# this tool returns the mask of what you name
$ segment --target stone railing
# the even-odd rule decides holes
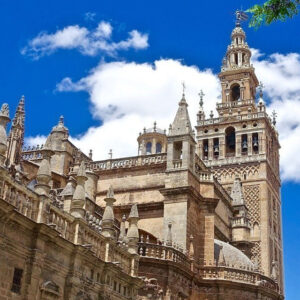
[[[0,197],[7,202],[14,206],[17,211],[29,218],[35,220],[37,216],[38,211],[39,201],[37,195],[25,188],[21,189],[16,183],[0,180]]]
[[[199,167],[198,169],[202,170],[206,170],[207,168],[203,161],[201,160],[199,156],[195,153],[195,165],[198,165]]]
[[[22,159],[25,160],[39,160],[43,158],[41,149],[42,150],[44,146],[42,144],[41,146],[37,145],[38,146],[32,146],[24,147],[22,150]]]
[[[47,225],[55,229],[55,230],[59,232],[62,237],[70,241],[74,241],[74,235],[73,231],[72,224],[74,218],[60,210],[60,209],[53,205],[50,205],[49,212],[49,214],[47,218]]]
[[[230,157],[220,158],[220,156],[218,160],[205,160],[205,163],[207,167],[218,166],[225,164],[227,165],[230,164],[237,164],[244,163],[261,161],[266,160],[266,155],[264,154],[253,154],[255,155],[248,156],[234,157],[236,156]]]
[[[141,257],[163,260],[173,261],[174,262],[180,266],[190,270],[191,268],[191,262],[187,256],[186,254],[172,246],[170,246],[159,244],[155,244],[144,242],[139,242],[138,245],[138,252]]]
[[[233,108],[238,107],[249,105],[254,105],[255,103],[255,101],[253,100],[243,100],[241,101],[231,101],[224,103],[217,103],[217,109],[229,108]]]
[[[231,197],[225,189],[219,182],[217,179],[218,178],[213,177],[215,178],[213,179],[215,184],[215,186],[218,190],[229,203],[231,203],[232,202],[232,198]]]
[[[271,120],[269,116],[268,116],[266,112],[259,112],[255,113],[251,113],[240,115],[232,115],[230,121],[231,123],[233,119],[236,119],[236,121],[242,121],[253,120],[265,117],[270,126],[272,127]],[[226,121],[227,118],[221,116],[218,118],[211,118],[204,120],[200,120],[197,122],[197,126],[205,126],[213,124],[216,124],[221,122]],[[218,103],[217,105],[218,105],[222,106],[223,104],[226,108],[229,104],[230,103]]]
[[[209,280],[228,280],[232,281],[241,282],[254,285],[262,286],[279,292],[279,288],[276,282],[270,278],[253,270],[237,268],[228,266],[205,266],[198,269],[198,272],[202,279]]]
[[[166,153],[162,153],[160,154],[156,154],[139,156],[123,158],[119,159],[111,159],[100,161],[91,162],[89,165],[89,168],[94,171],[101,170],[105,170],[121,168],[129,168],[133,167],[140,166],[155,164],[160,164],[166,162]]]
[[[212,182],[214,181],[213,174],[209,171],[210,172],[200,171],[199,174],[199,178],[200,182]]]
[[[171,162],[173,163],[173,168],[176,169],[183,167],[182,166],[182,159],[175,159]]]
[[[236,227],[245,226],[250,227],[250,223],[247,218],[246,218],[243,216],[237,216],[232,219],[232,227]]]

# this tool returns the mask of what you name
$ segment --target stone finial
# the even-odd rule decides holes
[[[157,130],[157,123],[158,122],[154,121],[153,131],[156,132]]]
[[[278,266],[276,261],[273,261],[272,263],[271,274],[271,278],[275,281],[277,281],[278,277]]]
[[[203,105],[204,103],[203,98],[205,95],[203,92],[202,88],[198,94],[200,98],[199,104],[200,108],[200,110],[203,110]]]
[[[168,224],[168,231],[166,241],[166,245],[168,246],[172,246],[172,224],[170,221]]]
[[[89,157],[91,160],[93,156],[93,152],[91,148],[89,151]]]
[[[211,110],[210,115],[211,120],[214,116],[213,110]]]
[[[220,250],[218,260],[217,262],[219,266],[225,265],[225,259],[223,250],[223,246],[221,244],[220,246]]]
[[[233,201],[232,204],[233,206],[238,205],[244,205],[244,198],[242,188],[242,184],[240,179],[237,175],[235,178],[231,192],[231,197]]]
[[[114,220],[113,203],[117,200],[114,198],[114,194],[112,186],[110,186],[108,190],[106,198],[104,200],[106,203],[102,219],[102,234],[107,237],[113,238],[115,237]]]
[[[111,159],[113,158],[113,153],[112,149],[110,149],[108,155],[110,160]]]
[[[7,124],[10,120],[9,115],[9,108],[8,104],[4,103],[1,108],[0,115],[0,164],[3,165],[5,161],[5,155],[7,148],[7,139],[6,128]]]
[[[83,218],[84,220],[85,214],[85,208],[84,210],[86,194],[85,191],[85,182],[87,179],[85,168],[85,163],[83,160],[78,170],[76,180],[77,178],[77,184],[75,189],[71,206],[71,213],[74,217],[79,218]]]
[[[126,218],[125,214],[124,214],[121,221],[120,228],[119,242],[123,242],[126,235],[125,230],[125,224]]]
[[[272,112],[272,122],[273,126],[275,126],[277,122],[276,117],[277,119],[277,114],[274,109]]]
[[[128,246],[128,251],[133,254],[137,253],[137,244],[139,239],[139,235],[138,226],[137,224],[139,219],[137,204],[134,204],[131,208],[131,210],[128,218],[129,226],[127,234]]]
[[[110,185],[107,192],[106,198],[114,198],[114,193],[112,185]]]
[[[190,259],[194,259],[194,248],[193,239],[194,239],[193,235],[190,235],[190,239],[189,250],[188,252],[189,256]]]

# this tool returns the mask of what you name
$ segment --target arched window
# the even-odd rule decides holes
[[[252,136],[253,151],[254,153],[258,153],[259,149],[259,146],[258,133],[253,133]]]
[[[234,54],[235,64],[238,65],[238,54],[236,53]]]
[[[226,138],[226,156],[234,156],[235,154],[236,145],[235,138],[235,131],[234,127],[228,127],[225,132]]]
[[[161,153],[162,151],[162,147],[161,143],[156,143],[156,153]]]
[[[151,154],[152,150],[152,144],[153,143],[149,142],[146,144],[146,154]]]
[[[234,101],[238,101],[240,98],[240,86],[238,84],[234,84],[231,88],[231,100]]]

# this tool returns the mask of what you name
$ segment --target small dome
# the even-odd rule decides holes
[[[251,261],[243,252],[231,245],[225,242],[215,239],[214,242],[214,257],[217,262],[218,262],[221,248],[224,256],[225,264],[228,265],[236,267],[240,267],[250,269],[254,269],[254,265]]]
[[[162,134],[166,134],[166,131],[159,128],[147,128],[145,133],[155,133],[156,132]]]
[[[241,28],[243,27],[237,26],[233,29],[233,30],[231,34],[232,39],[234,36],[244,36],[245,38],[245,33],[243,29]]]
[[[63,132],[68,133],[68,127],[67,129],[64,125],[64,118],[65,117],[61,116],[59,121],[57,125],[53,127],[52,132]]]

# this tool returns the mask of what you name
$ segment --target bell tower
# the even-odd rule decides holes
[[[279,161],[279,145],[275,114],[273,114],[273,119],[267,114],[263,96],[263,86],[259,82],[255,74],[255,70],[250,61],[251,52],[246,41],[246,34],[238,22],[231,34],[231,42],[227,49],[219,75],[222,91],[222,101],[216,105],[218,116],[214,117],[213,113],[206,119],[201,102],[197,120],[197,150],[199,156],[212,171],[217,179],[230,194],[234,185],[235,178],[239,177],[241,182],[244,204],[248,211],[249,227],[250,233],[245,236],[251,246],[249,253],[250,258],[265,275],[270,276],[273,262],[278,265],[278,284],[283,287],[282,271],[283,267],[282,255],[281,212]],[[259,97],[255,96],[259,87]]]

